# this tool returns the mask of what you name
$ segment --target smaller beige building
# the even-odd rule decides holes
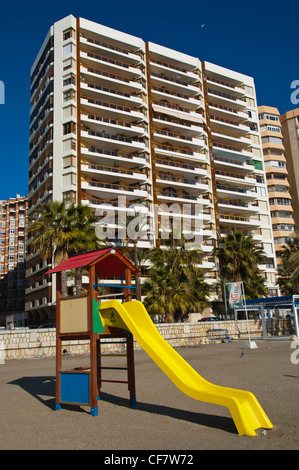
[[[292,197],[292,204],[294,212],[293,215],[295,222],[295,224],[299,224],[299,108],[286,112],[280,119],[284,141],[285,150],[285,154],[287,165],[288,175],[290,186],[290,193]]]
[[[264,159],[269,201],[273,232],[276,257],[278,266],[281,259],[281,251],[288,240],[294,236],[294,229],[295,225],[294,216],[294,211],[292,206],[291,185],[289,179],[289,165],[287,165],[285,141],[280,120],[280,114],[278,109],[274,107],[264,106],[259,106],[258,109]]]

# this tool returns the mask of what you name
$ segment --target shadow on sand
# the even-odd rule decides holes
[[[199,413],[171,407],[163,405],[159,405],[137,401],[136,406],[130,406],[128,399],[103,392],[101,392],[101,398],[99,402],[99,407],[101,401],[117,406],[125,407],[144,412],[154,414],[165,416],[216,429],[220,429],[233,434],[238,433],[232,419],[233,418],[216,415]],[[50,409],[54,410],[55,406],[55,377],[51,376],[41,376],[39,377],[23,377],[8,383],[11,385],[16,385],[20,387]],[[78,412],[90,413],[80,405],[62,404],[63,408]]]

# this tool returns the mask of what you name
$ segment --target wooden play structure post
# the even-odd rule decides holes
[[[98,402],[103,382],[127,383],[130,397],[130,404],[136,404],[135,376],[134,363],[134,346],[132,334],[126,329],[110,327],[100,325],[99,306],[96,279],[111,279],[121,276],[125,277],[124,296],[124,302],[132,301],[132,291],[131,278],[138,270],[129,260],[116,249],[111,247],[75,256],[64,262],[47,273],[56,274],[56,385],[55,410],[60,409],[62,404],[68,404],[89,405],[93,416],[98,416]],[[78,340],[86,340],[90,341],[90,366],[67,369],[62,369],[62,353],[63,341]],[[61,271],[78,267],[85,267],[89,273],[88,295],[83,295],[68,297],[61,297]],[[106,354],[102,354],[101,340],[119,339],[126,343],[126,354],[108,354],[118,356],[126,356],[126,367],[102,367],[102,359]],[[127,370],[127,381],[121,380],[104,380],[101,374],[103,369]],[[116,284],[108,285],[114,287],[123,287]]]

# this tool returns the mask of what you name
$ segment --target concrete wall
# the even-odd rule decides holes
[[[8,330],[0,331],[0,364],[2,360],[48,357],[55,357],[56,333],[55,328],[50,329],[38,329],[32,330],[28,329]],[[161,334],[173,347],[192,346],[209,343],[207,332],[210,329],[227,329],[231,338],[247,338],[247,322],[244,320],[239,320],[238,325],[233,321],[184,323],[162,324],[155,325]],[[89,341],[63,341],[63,348],[64,354],[74,355],[85,354],[89,353]],[[267,323],[268,334],[283,335],[289,335],[294,333],[294,329],[290,322],[285,320],[276,320],[271,322],[271,327]],[[252,337],[263,336],[261,320],[250,320],[249,325]],[[124,349],[125,345],[119,345],[115,339],[115,344],[102,345],[102,351],[105,352],[111,351],[115,352]],[[140,349],[139,345],[135,343],[135,350]]]

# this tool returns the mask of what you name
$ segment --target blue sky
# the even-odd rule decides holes
[[[52,0],[48,2],[32,1],[10,1],[1,4],[0,13],[0,79],[5,85],[5,104],[0,104],[0,199],[15,197],[17,193],[27,195],[29,120],[30,101],[29,103],[30,68],[51,25],[56,21],[70,14],[82,17],[182,52],[254,77],[257,93],[258,105],[267,105],[277,107],[282,114],[299,106],[291,103],[291,82],[299,79],[299,62],[298,33],[299,1],[291,0],[265,2],[254,0],[247,2],[238,1],[166,0],[116,0],[109,2],[88,0],[67,2]]]

